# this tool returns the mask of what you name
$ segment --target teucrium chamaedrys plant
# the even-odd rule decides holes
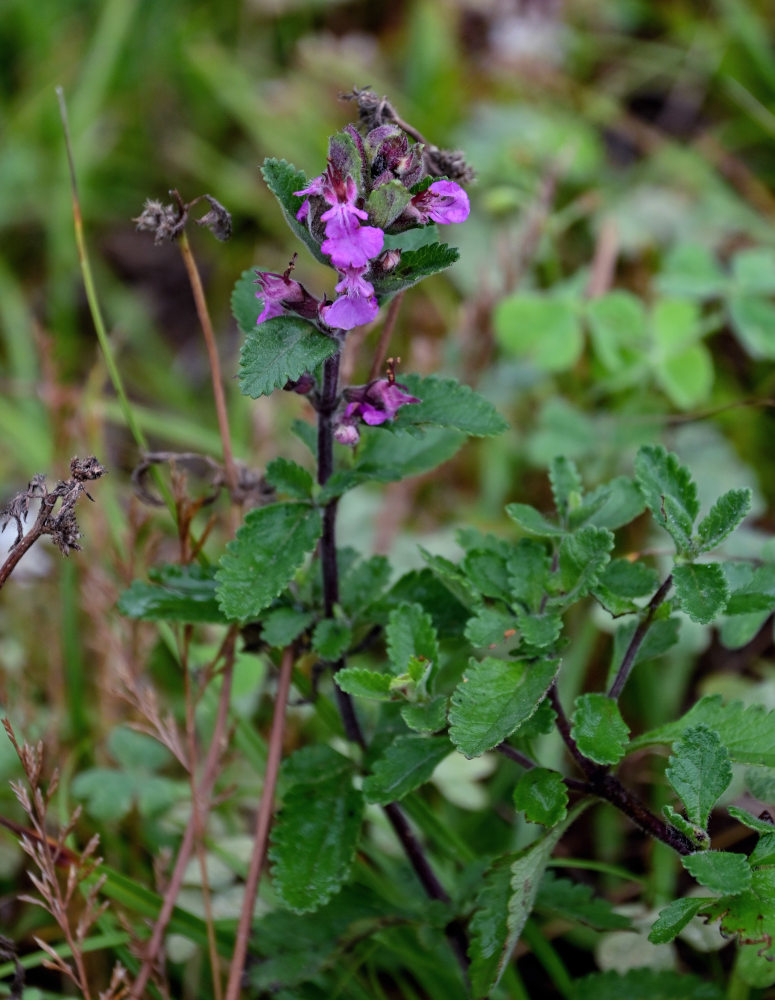
[[[506,426],[489,401],[453,380],[388,372],[361,385],[340,384],[340,357],[349,330],[372,320],[391,296],[454,262],[457,253],[439,240],[437,225],[461,223],[469,212],[466,192],[438,166],[456,159],[412,141],[393,119],[332,136],[326,170],[311,181],[285,161],[267,160],[262,171],[290,226],[316,258],[336,270],[335,296],[312,294],[287,270],[246,272],[234,288],[233,311],[245,336],[239,384],[253,398],[283,389],[306,395],[316,414],[316,431],[299,422],[295,431],[311,452],[314,470],[283,457],[270,462],[265,475],[281,499],[249,512],[214,574],[199,567],[161,570],[156,585],[135,583],[121,600],[124,610],[139,617],[260,625],[262,649],[315,655],[329,670],[347,751],[325,739],[291,753],[280,772],[282,807],[274,825],[271,854],[273,887],[287,914],[277,911],[258,925],[257,952],[266,960],[247,973],[255,989],[326,984],[326,968],[367,926],[382,934],[394,966],[406,954],[406,938],[392,937],[381,921],[422,928],[419,938],[434,956],[443,996],[496,996],[501,977],[517,975],[509,959],[534,907],[602,928],[628,927],[628,921],[579,884],[546,873],[556,843],[591,802],[603,799],[674,850],[702,893],[669,902],[652,928],[651,940],[666,943],[698,914],[742,942],[740,967],[753,983],[765,979],[775,933],[775,825],[733,805],[728,813],[759,836],[751,854],[710,849],[709,814],[730,785],[733,763],[752,765],[751,792],[775,776],[775,724],[765,710],[705,697],[679,719],[632,739],[618,701],[634,669],[672,647],[686,618],[698,624],[768,615],[775,606],[775,571],[772,563],[708,560],[749,511],[748,490],[725,492],[702,518],[690,471],[659,445],[640,449],[633,478],[621,476],[588,492],[573,462],[554,458],[549,469],[555,515],[516,502],[507,508],[517,531],[504,539],[467,528],[458,536],[464,555],[458,563],[425,552],[426,568],[394,579],[386,557],[363,558],[337,540],[337,508],[342,494],[362,484],[390,482],[433,469],[453,455],[469,435],[496,435]],[[492,751],[509,770],[515,812],[547,830],[527,847],[479,850],[435,818],[414,793],[452,753],[474,758]],[[607,683],[563,706],[557,686],[570,640],[569,611],[595,602],[616,623]],[[382,864],[364,833],[366,807],[382,806],[430,903],[413,902],[403,882],[398,896],[373,873]],[[614,770],[633,752],[664,745],[673,747],[665,776],[681,805],[657,814],[628,788]],[[616,533],[647,510],[675,547],[671,567],[659,575],[651,559],[620,552]],[[627,980],[628,995],[659,987],[663,996],[685,997],[691,983],[648,971]],[[568,751],[567,768],[540,764],[540,736],[557,729]],[[321,720],[336,736],[327,698],[324,680],[316,699]],[[444,963],[442,930],[460,962],[458,974]],[[294,961],[294,947],[321,955],[311,965]],[[370,863],[355,864],[360,844]]]

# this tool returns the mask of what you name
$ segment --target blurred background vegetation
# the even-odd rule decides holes
[[[516,499],[546,506],[545,464],[558,452],[576,458],[588,484],[629,468],[638,443],[661,439],[693,467],[705,496],[742,484],[756,487],[756,523],[740,543],[759,553],[762,531],[775,525],[775,454],[772,448],[775,335],[775,54],[770,0],[673,0],[669,5],[641,0],[395,0],[389,4],[324,0],[4,0],[0,9],[0,437],[0,484],[8,497],[39,471],[63,478],[72,455],[94,453],[110,471],[82,516],[85,550],[65,561],[45,549],[27,557],[27,575],[5,588],[0,605],[0,703],[28,739],[45,733],[48,751],[64,770],[62,813],[73,803],[68,781],[77,771],[141,762],[139,788],[161,765],[152,752],[132,747],[114,677],[116,660],[151,672],[174,706],[179,685],[170,643],[119,620],[113,609],[122,587],[176,547],[169,519],[136,499],[129,477],[139,458],[110,387],[84,296],[74,239],[66,158],[54,87],[65,88],[85,229],[112,344],[139,421],[154,448],[220,454],[206,358],[183,265],[175,247],[156,247],[133,227],[144,201],[177,188],[186,200],[208,191],[233,212],[234,239],[220,246],[205,231],[191,236],[216,324],[238,457],[257,468],[289,448],[289,423],[305,413],[302,399],[286,396],[252,402],[240,396],[234,380],[240,344],[228,303],[234,281],[249,266],[282,271],[296,246],[258,172],[265,156],[285,157],[312,177],[321,171],[327,136],[355,115],[340,95],[363,85],[387,95],[402,115],[437,145],[462,148],[478,174],[470,222],[445,237],[461,247],[461,262],[449,273],[410,291],[402,305],[394,349],[404,369],[453,374],[490,396],[512,423],[508,435],[469,446],[441,475],[349,497],[342,523],[356,548],[397,546],[401,565],[411,564],[418,537],[437,552],[451,550],[454,526],[466,522],[503,532],[502,505]],[[775,705],[770,632],[750,621],[736,660],[698,632],[660,664],[659,697],[644,698],[633,684],[631,711],[646,724],[677,708],[690,690],[726,690]],[[81,783],[92,821],[114,820],[105,848],[118,868],[150,881],[148,855],[171,841],[169,818],[129,789],[125,812],[96,807]],[[23,937],[43,916],[21,912],[14,900],[23,864],[11,837],[0,840],[0,925]],[[4,781],[17,771],[11,749],[0,744],[0,811],[15,811]],[[329,289],[326,269],[302,256],[296,274],[313,290]],[[579,621],[578,685],[597,655],[588,629]],[[241,679],[242,711],[252,719],[257,704],[255,660]],[[255,770],[233,765],[247,797],[256,790]],[[368,372],[373,331],[357,355],[356,378]],[[218,528],[209,548],[216,559],[225,535]],[[608,828],[611,857],[617,857],[617,832]],[[174,804],[173,785],[156,790]]]

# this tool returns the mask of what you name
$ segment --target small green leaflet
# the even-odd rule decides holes
[[[775,867],[763,867],[752,871],[750,888],[733,896],[726,896],[710,905],[702,913],[711,920],[720,918],[720,927],[722,934],[737,937],[742,944],[758,945],[757,952],[771,961],[775,958]],[[741,855],[733,856],[745,863],[745,858]]]
[[[629,728],[622,718],[616,701],[602,694],[596,693],[587,693],[576,698],[571,734],[581,752],[592,760],[599,764],[610,765],[617,763],[625,754],[627,747]]]
[[[706,517],[701,520],[697,529],[698,552],[704,552],[709,551],[717,546],[734,531],[751,509],[752,494],[750,489],[733,489],[722,495],[715,503]]]
[[[642,513],[645,505],[642,494],[630,477],[620,476],[602,485],[584,497],[582,504],[570,512],[569,523],[571,530],[586,525],[614,530],[629,523]]]
[[[436,696],[427,702],[407,703],[401,707],[401,715],[408,728],[420,732],[436,732],[445,728],[447,720],[446,712],[447,706],[447,699],[443,696]]]
[[[575,601],[584,596],[593,588],[609,560],[614,543],[614,536],[608,529],[585,526],[562,539],[559,550],[559,576],[565,602]]]
[[[416,249],[402,251],[401,258],[396,268],[382,277],[374,278],[373,283],[378,301],[382,304],[387,299],[398,292],[410,287],[426,277],[446,269],[458,260],[459,256],[458,250],[443,243],[430,243]]]
[[[544,873],[535,903],[536,908],[556,914],[572,922],[579,922],[600,930],[628,929],[632,926],[630,918],[614,911],[612,904],[602,897],[594,896],[590,886],[554,874],[550,867]]]
[[[705,830],[711,810],[732,780],[732,770],[728,753],[716,733],[703,726],[687,729],[675,744],[665,774],[667,779],[685,806],[687,819]]]
[[[315,628],[312,637],[312,645],[324,661],[335,661],[345,654],[352,641],[352,632],[349,626],[343,621],[332,619],[322,619]]]
[[[278,491],[295,499],[306,500],[311,498],[314,482],[310,472],[295,462],[282,457],[278,457],[269,462],[266,468],[265,475],[266,481]]]
[[[709,624],[723,612],[729,599],[729,588],[721,565],[717,563],[693,563],[675,566],[673,572],[673,582],[675,593],[681,607],[692,620],[700,624]]]
[[[719,694],[702,698],[681,718],[637,737],[630,744],[630,751],[653,745],[668,744],[680,738],[687,729],[701,725],[715,731],[726,748],[732,761],[745,764],[775,767],[775,714],[766,710],[762,705],[744,706],[740,701],[724,704]]]
[[[422,401],[418,404],[413,404],[401,407],[393,425],[399,428],[428,424],[455,429],[471,436],[492,436],[502,433],[508,425],[486,398],[475,392],[468,386],[451,379],[444,379],[434,376],[407,375],[400,378],[400,382],[405,385],[410,394]]]
[[[549,471],[549,477],[556,511],[562,522],[566,523],[570,511],[579,505],[583,494],[582,482],[576,464],[571,460],[563,456],[558,456],[552,461]]]
[[[293,191],[302,190],[308,186],[307,178],[302,171],[298,170],[291,164],[284,160],[273,158],[266,158],[260,170],[268,187],[278,200],[287,223],[296,236],[303,241],[315,258],[321,263],[330,265],[328,258],[323,255],[318,244],[313,238],[306,226],[296,218],[296,214],[303,204],[304,198],[294,195]]]
[[[726,895],[733,896],[745,891],[751,886],[752,870],[745,855],[729,852],[709,850],[684,856],[681,860],[684,868],[702,885],[711,890]]]
[[[449,736],[460,752],[471,758],[490,750],[509,736],[524,722],[531,717],[544,697],[559,668],[559,660],[519,661],[506,661],[488,657],[480,662],[471,659],[469,667],[453,694],[449,715],[450,725]]]
[[[247,333],[241,352],[239,383],[241,392],[252,398],[268,395],[276,388],[281,388],[290,380],[298,379],[301,375],[314,369],[339,349],[338,341],[321,333],[308,322],[296,316],[284,315],[268,319]]]
[[[568,794],[561,775],[557,772],[546,768],[536,767],[525,772],[515,787],[513,797],[515,808],[524,812],[528,822],[536,823],[551,827],[564,819],[567,812]]]
[[[286,793],[281,811],[275,821],[269,855],[272,865],[273,885],[283,903],[290,909],[298,913],[316,910],[337,893],[348,877],[355,855],[363,811],[362,794],[353,787],[350,769],[317,782],[296,784]]]
[[[321,515],[316,508],[300,503],[285,502],[254,509],[248,513],[234,540],[228,544],[216,576],[218,585],[217,594],[220,607],[229,620],[242,621],[256,617],[288,584],[308,554],[314,549],[322,530]]]
[[[228,620],[219,607],[216,598],[215,569],[193,565],[183,566],[175,564],[157,567],[149,572],[154,584],[136,580],[121,595],[118,601],[118,610],[127,617],[152,621],[172,621],[190,623],[221,623]]]
[[[643,446],[639,451],[635,461],[636,479],[646,502],[656,521],[670,533],[680,554],[692,552],[692,529],[699,511],[699,503],[696,486],[688,469],[682,465],[676,455],[658,446]]]
[[[287,607],[278,607],[264,613],[262,617],[262,624],[261,639],[272,647],[283,647],[288,645],[315,621],[315,616],[314,612]]]
[[[513,503],[506,506],[506,513],[527,533],[538,537],[547,538],[565,535],[565,530],[545,517],[538,511],[530,505],[519,503]]]
[[[391,675],[372,671],[366,668],[354,667],[346,667],[336,672],[334,676],[335,682],[340,689],[346,693],[354,696],[383,701],[393,700],[394,696],[391,685],[394,679]]]
[[[407,671],[410,660],[414,657],[422,658],[430,664],[438,664],[439,654],[436,631],[429,614],[418,604],[403,603],[391,612],[386,630],[387,648],[388,655],[395,673],[402,674]]]
[[[648,938],[653,944],[662,944],[673,940],[678,934],[696,915],[701,908],[714,900],[707,897],[693,897],[674,900],[661,910],[657,919],[652,926]]]
[[[514,628],[515,619],[511,614],[491,607],[486,606],[478,609],[476,615],[468,620],[464,634],[471,644],[478,647],[492,647],[507,640],[506,633]]]
[[[399,800],[429,779],[438,764],[454,750],[447,737],[427,737],[415,735],[398,736],[374,764],[369,775],[364,779],[363,790],[366,802],[384,805]]]
[[[257,318],[261,311],[261,303],[257,293],[256,275],[258,269],[250,269],[243,272],[235,284],[231,297],[231,309],[240,331],[244,334],[252,332],[257,324]]]

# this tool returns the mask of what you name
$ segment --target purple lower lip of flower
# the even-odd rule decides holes
[[[379,308],[374,296],[366,298],[358,295],[346,295],[341,296],[330,305],[322,308],[321,314],[326,324],[334,329],[350,330],[369,322],[376,318]]]
[[[379,255],[384,244],[384,233],[379,227],[360,226],[356,231],[336,238],[327,238],[321,245],[321,251],[330,258],[333,265],[340,270],[350,267],[365,267],[371,259]]]
[[[470,204],[467,193],[456,182],[445,180],[440,180],[432,183],[426,190],[413,197],[411,205],[424,221],[432,221],[442,224],[460,223],[466,220],[470,212]]]

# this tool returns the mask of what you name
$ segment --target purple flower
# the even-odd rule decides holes
[[[443,224],[460,223],[466,220],[471,210],[467,193],[456,182],[445,180],[434,181],[425,191],[413,196],[410,207],[423,224],[431,221]]]
[[[260,285],[261,290],[255,296],[263,300],[263,308],[257,319],[257,325],[271,318],[282,315],[289,311],[310,319],[318,315],[318,302],[300,283],[290,278],[291,267],[283,274],[257,271],[256,283]]]
[[[327,325],[333,328],[344,330],[350,330],[369,322],[375,319],[378,313],[378,305],[375,297],[373,296],[367,298],[357,294],[346,294],[341,296],[330,305],[324,306],[321,312],[323,318]]]
[[[371,259],[379,255],[382,251],[384,240],[384,232],[377,227],[365,226],[356,226],[349,232],[343,232],[337,228],[341,235],[331,236],[329,227],[333,228],[329,222],[326,231],[328,237],[321,245],[321,251],[330,257],[333,265],[339,270],[351,267],[365,267]]]
[[[348,401],[343,415],[335,430],[335,437],[340,443],[353,445],[357,443],[360,437],[356,422],[361,421],[371,426],[377,426],[394,419],[401,406],[422,402],[404,391],[406,387],[397,383],[391,378],[379,379],[360,387],[351,387],[345,390],[345,397]]]

